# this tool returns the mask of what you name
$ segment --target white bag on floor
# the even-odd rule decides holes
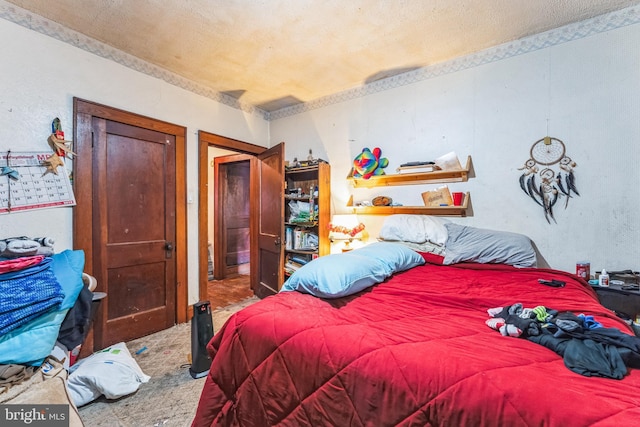
[[[77,407],[87,404],[103,394],[109,399],[115,399],[133,393],[138,390],[140,384],[148,382],[150,377],[143,373],[136,361],[132,357],[124,343],[118,343],[81,360],[71,367],[67,385],[71,396]]]

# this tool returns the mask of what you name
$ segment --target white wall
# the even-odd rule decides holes
[[[3,19],[0,19],[0,56],[2,63],[0,70],[0,151],[48,151],[47,138],[50,134],[52,119],[60,117],[67,140],[73,135],[73,122],[72,99],[77,97],[187,127],[187,196],[194,200],[187,207],[188,247],[188,272],[189,304],[197,302],[198,278],[198,197],[197,160],[198,156],[197,131],[202,130],[264,146],[268,145],[268,123],[261,116],[236,109],[155,78]],[[0,216],[0,239],[15,236],[52,236],[56,241],[55,252],[73,248],[72,233],[73,208],[53,208],[39,211],[19,212]]]
[[[530,236],[552,268],[574,272],[576,261],[590,260],[592,270],[640,269],[640,223],[637,218],[640,208],[640,171],[637,164],[640,159],[640,43],[640,23],[585,37],[470,67],[459,67],[459,60],[449,65],[450,71],[420,81],[362,96],[342,96],[346,100],[271,121],[271,141],[286,141],[286,158],[306,157],[309,149],[332,164],[332,209],[334,213],[346,212],[345,204],[351,194],[357,200],[369,200],[378,195],[386,195],[405,205],[422,205],[421,193],[435,185],[417,185],[355,190],[346,181],[354,157],[365,147],[379,147],[390,162],[387,172],[392,174],[400,163],[416,160],[430,160],[454,150],[463,163],[471,155],[476,176],[465,183],[448,184],[451,191],[470,191],[474,216],[449,219],[462,224],[523,233]],[[541,208],[521,191],[518,180],[532,144],[547,135],[563,140],[569,156],[576,162],[575,175],[580,196],[571,199],[566,209],[555,205],[556,223],[547,224]],[[378,216],[360,216],[371,230],[379,229],[381,221]],[[494,50],[496,54],[510,48],[504,46]],[[559,30],[558,37],[573,38]],[[588,34],[589,27],[574,27]]]

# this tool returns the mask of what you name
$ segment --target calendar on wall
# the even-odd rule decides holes
[[[52,152],[11,152],[0,154],[0,167],[3,171],[0,181],[0,214],[29,210],[76,205],[71,182],[68,172],[63,163],[55,168],[49,168],[41,163],[51,156]]]

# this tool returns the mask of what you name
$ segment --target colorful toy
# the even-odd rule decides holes
[[[368,148],[364,148],[360,154],[354,159],[353,166],[353,177],[358,178],[368,179],[372,176],[384,175],[385,173],[383,169],[388,166],[389,162],[387,158],[381,158],[381,149],[376,147],[372,151]]]

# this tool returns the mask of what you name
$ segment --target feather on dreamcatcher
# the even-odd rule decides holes
[[[521,189],[539,205],[543,208],[546,221],[550,223],[550,219],[556,222],[553,212],[554,207],[560,198],[565,198],[564,204],[565,210],[569,200],[574,195],[580,196],[576,186],[573,170],[577,165],[571,158],[566,155],[566,148],[563,142],[559,139],[547,136],[533,143],[530,150],[530,157],[519,170],[525,170],[519,179]],[[552,167],[558,163],[558,169],[556,172]]]

